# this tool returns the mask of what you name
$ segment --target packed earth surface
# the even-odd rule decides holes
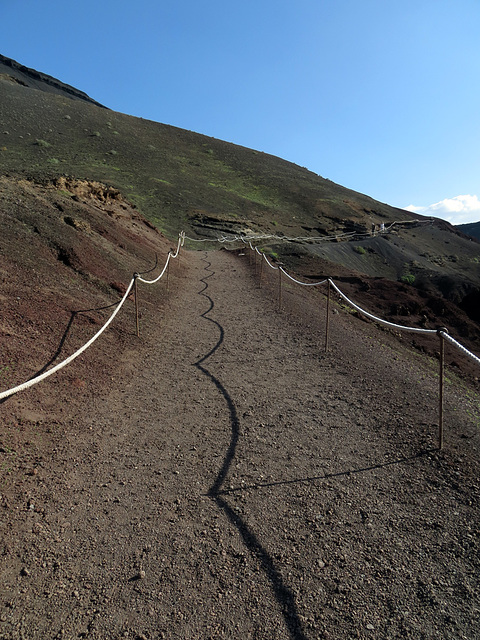
[[[406,638],[414,640],[477,639],[480,627],[479,476],[480,374],[478,364],[447,342],[443,448],[439,448],[439,336],[434,333],[440,325],[478,356],[480,336],[480,257],[477,243],[446,223],[389,207],[273,156],[103,108],[74,88],[0,55],[0,639],[288,639]],[[350,298],[389,322],[432,330],[432,336],[378,326],[334,294],[327,303],[326,286],[303,287],[270,268],[262,257],[237,241],[216,252],[218,238],[240,234],[254,235],[261,250],[303,282],[332,277]],[[51,370],[100,331],[122,297],[125,302],[110,326],[79,358],[33,387],[4,397],[2,393]],[[138,292],[127,294],[134,273],[154,280],[176,248],[171,239],[183,229],[192,236],[155,285],[137,280]]]
[[[0,637],[7,640],[46,638],[147,639],[167,638],[344,639],[357,638],[476,639],[480,623],[478,384],[449,371],[446,384],[444,448],[438,451],[438,361],[401,344],[396,335],[347,312],[336,297],[330,303],[328,346],[325,340],[326,291],[284,282],[280,300],[277,272],[266,269],[260,278],[247,251],[184,252],[172,264],[168,292],[164,281],[140,289],[139,338],[131,302],[125,314],[129,322],[113,341],[107,332],[90,351],[51,378],[3,402],[2,484],[0,490]]]

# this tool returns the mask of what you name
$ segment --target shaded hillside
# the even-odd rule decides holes
[[[101,183],[116,190],[162,231],[173,238],[183,228],[191,237],[216,238],[223,234],[254,233],[273,234],[278,238],[262,242],[264,250],[280,256],[287,266],[307,275],[343,273],[352,282],[358,282],[352,293],[361,293],[372,279],[385,278],[390,284],[390,299],[414,296],[418,307],[431,323],[446,324],[443,299],[459,310],[454,325],[462,328],[463,335],[475,336],[480,304],[480,245],[447,223],[394,208],[331,182],[303,168],[270,155],[188,131],[111,111],[95,104],[81,92],[72,93],[60,82],[3,58],[0,77],[0,170],[6,176],[28,178],[30,185],[59,185],[59,178],[64,178],[63,197],[75,201],[76,194],[68,186],[70,179]],[[374,303],[378,312],[389,312],[391,305],[379,298]],[[372,224],[378,229],[382,223],[389,232],[371,237]],[[346,234],[354,234],[332,241],[331,237]]]
[[[19,84],[19,85],[59,95],[64,95],[70,98],[85,101],[98,106],[102,106],[97,102],[90,98],[87,94],[48,75],[22,65],[15,61],[0,54],[0,77]]]
[[[475,223],[469,223],[455,226],[455,227],[465,234],[480,240],[480,221]]]

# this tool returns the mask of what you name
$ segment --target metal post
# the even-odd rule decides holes
[[[138,338],[139,336],[139,322],[138,301],[137,280],[139,274],[138,273],[134,273],[133,278],[134,276],[134,293],[135,305],[136,327],[136,334]]]
[[[442,328],[437,331],[439,337],[440,343],[440,361],[439,384],[439,419],[438,446],[440,450],[443,448],[443,434],[444,400],[444,375],[445,345],[445,341],[443,336],[441,332],[447,329]]]
[[[170,263],[170,258],[167,265],[166,282],[166,288],[167,294],[169,291],[169,281]],[[169,256],[171,255],[169,252]]]
[[[326,309],[326,324],[325,345],[325,353],[329,352],[328,351],[329,333],[329,329],[330,307],[330,298],[331,288],[330,281],[328,278],[327,306]]]

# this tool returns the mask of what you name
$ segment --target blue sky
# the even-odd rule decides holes
[[[0,53],[72,85],[116,111],[184,128],[282,157],[338,183],[389,204],[448,219],[455,224],[480,220],[480,0],[241,0],[138,0],[134,3],[121,0],[85,0],[81,3],[31,0],[0,0],[2,32]]]

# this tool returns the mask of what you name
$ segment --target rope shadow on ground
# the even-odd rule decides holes
[[[238,531],[246,547],[252,556],[259,560],[263,571],[271,583],[274,594],[280,608],[292,640],[306,640],[297,609],[293,592],[285,584],[271,556],[245,521],[228,503],[222,495],[221,489],[235,456],[236,449],[240,434],[240,423],[234,401],[222,382],[203,366],[203,363],[215,353],[224,341],[224,330],[219,322],[206,316],[214,309],[214,303],[211,297],[206,293],[208,286],[206,280],[215,274],[210,268],[212,264],[206,260],[205,253],[206,270],[211,272],[200,281],[206,286],[197,293],[203,296],[210,302],[209,309],[202,313],[201,317],[215,325],[220,333],[219,339],[212,349],[204,356],[194,363],[195,367],[213,383],[226,401],[230,417],[231,431],[230,443],[222,465],[213,484],[207,494],[225,514],[231,523]]]
[[[40,376],[48,370],[55,362],[59,357],[62,352],[73,325],[77,316],[86,313],[101,311],[113,308],[119,304],[122,300],[122,297],[120,299],[110,304],[99,307],[75,310],[70,312],[70,318],[54,354],[50,358],[44,365],[27,379],[28,382]],[[155,270],[158,265],[158,255],[155,251],[155,262],[153,266],[146,270],[135,275],[145,275]],[[0,405],[6,402],[17,394],[13,393],[0,400]],[[126,298],[132,300],[132,293]],[[131,335],[135,335],[132,331]]]
[[[32,380],[41,375],[51,367],[55,363],[62,353],[64,346],[71,331],[74,323],[78,315],[85,313],[107,310],[112,308],[119,304],[120,300],[104,306],[88,309],[75,310],[70,312],[70,318],[57,347],[55,351],[48,361],[38,370],[27,378],[27,381]],[[3,404],[12,398],[16,395],[15,393],[4,398],[0,399],[0,404]]]

